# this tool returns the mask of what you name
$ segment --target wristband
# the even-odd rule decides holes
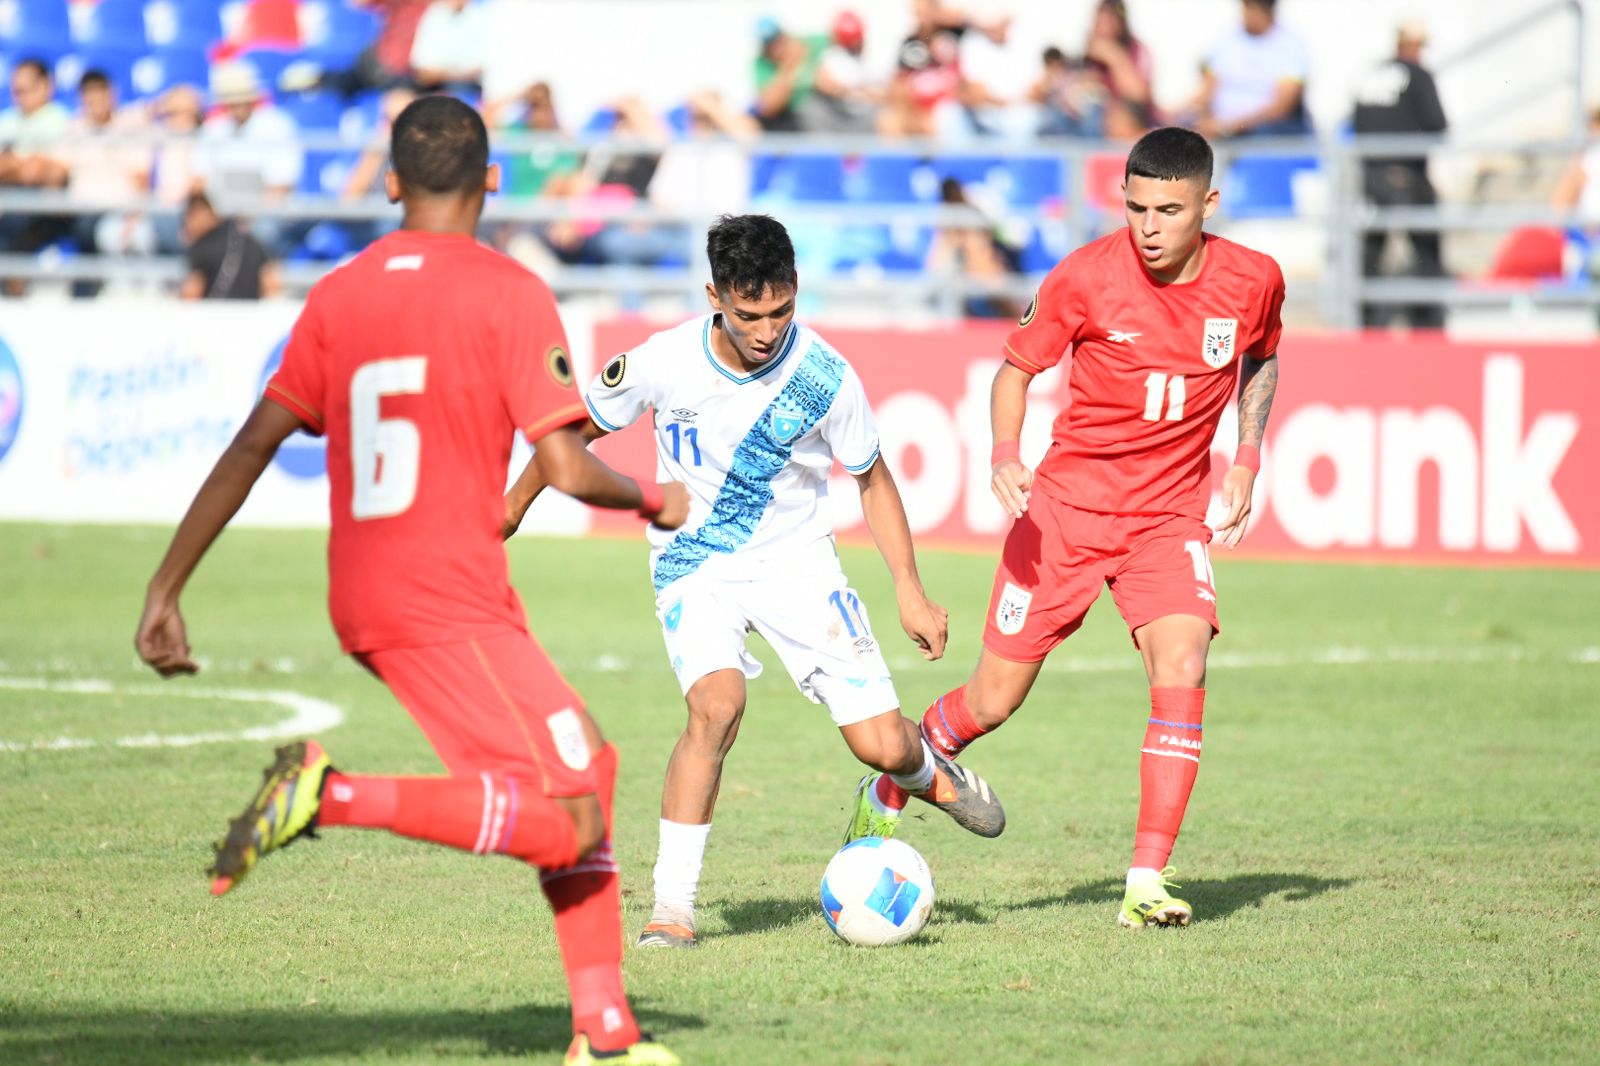
[[[1260,463],[1260,453],[1257,447],[1249,445],[1239,445],[1232,465],[1239,467],[1244,467],[1253,473],[1259,473]]]
[[[1008,459],[1015,459],[1020,461],[1019,441],[1005,441],[994,444],[991,454],[991,468]]]
[[[648,520],[652,520],[659,516],[665,505],[664,493],[660,485],[654,482],[636,482],[640,492],[641,503],[637,510],[640,517]]]

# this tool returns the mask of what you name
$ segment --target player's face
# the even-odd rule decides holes
[[[1145,267],[1158,277],[1182,269],[1199,244],[1204,221],[1215,213],[1219,193],[1197,180],[1164,180],[1130,174],[1125,187],[1125,208],[1131,236]]]
[[[713,285],[707,284],[708,299],[713,309],[721,313],[721,331],[736,355],[748,368],[763,365],[777,353],[779,343],[794,317],[796,291],[790,287],[776,288],[768,286],[756,297],[746,297],[733,292],[718,292]]]

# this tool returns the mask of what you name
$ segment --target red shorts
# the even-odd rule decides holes
[[[461,776],[489,772],[541,782],[546,796],[567,797],[597,793],[598,782],[583,725],[583,703],[530,634],[509,628],[502,633],[461,643],[391,649],[364,653],[357,658],[382,679],[415,720],[451,775]]]
[[[1212,532],[1201,520],[1177,515],[1122,516],[1077,509],[1035,490],[1028,509],[1009,531],[995,579],[985,628],[984,645],[1000,657],[1017,662],[1038,662],[1079,627],[1104,584],[1109,586],[1130,632],[1160,617],[1177,614],[1201,617],[1219,632],[1215,590],[1207,548]]]

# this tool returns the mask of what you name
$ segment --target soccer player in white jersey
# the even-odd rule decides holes
[[[981,777],[938,756],[904,715],[865,607],[842,571],[825,502],[829,474],[835,459],[856,477],[866,522],[894,578],[901,625],[929,661],[943,655],[948,615],[923,592],[902,500],[881,454],[874,420],[858,375],[816,332],[793,322],[797,283],[792,243],[782,224],[765,215],[721,217],[708,233],[710,314],[665,331],[607,363],[587,392],[591,437],[622,429],[652,411],[660,475],[689,486],[690,517],[677,532],[652,531],[652,572],[666,649],[688,705],[688,723],[669,760],[663,792],[654,911],[638,942],[641,947],[695,946],[694,904],[724,758],[732,746],[746,702],[746,681],[762,671],[745,644],[752,629],[771,643],[801,693],[828,709],[853,754],[981,836],[996,837],[1005,827],[1002,807]],[[508,527],[513,529],[542,485],[532,463],[507,496]]]

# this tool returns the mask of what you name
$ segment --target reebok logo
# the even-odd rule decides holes
[[[1138,337],[1142,336],[1142,332],[1128,332],[1117,330],[1109,330],[1107,334],[1107,340],[1112,343],[1123,343],[1132,345]]]

